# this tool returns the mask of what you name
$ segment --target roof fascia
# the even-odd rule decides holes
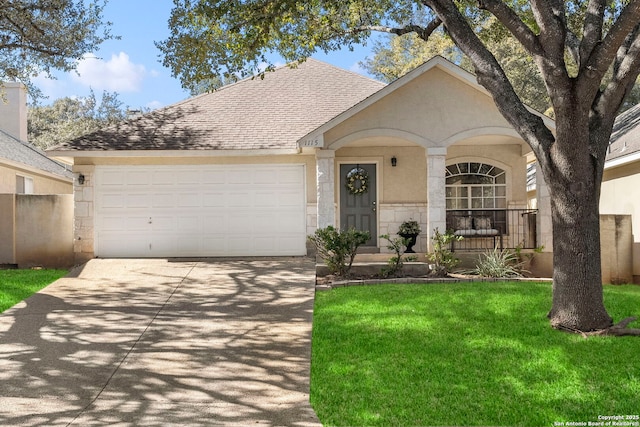
[[[640,150],[631,154],[613,159],[605,162],[604,168],[605,170],[626,165],[640,160]]]
[[[5,158],[0,158],[0,165],[4,165],[10,168],[24,171],[30,174],[43,176],[44,177],[70,183],[72,183],[74,179],[64,176],[65,175],[60,175],[40,169],[19,162],[15,162]]]
[[[271,149],[228,150],[125,150],[101,150],[93,151],[55,150],[47,151],[48,156],[55,159],[62,159],[85,158],[89,157],[96,158],[103,158],[150,157],[154,158],[161,157],[242,157],[272,155],[287,155],[298,154],[302,151],[298,148],[293,148],[279,149],[273,148]]]

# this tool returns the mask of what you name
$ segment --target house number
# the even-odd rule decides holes
[[[306,147],[317,147],[321,145],[320,143],[320,139],[318,138],[314,138],[316,139],[308,139],[304,140],[301,142],[301,146]]]

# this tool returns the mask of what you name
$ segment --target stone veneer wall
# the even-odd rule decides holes
[[[76,177],[74,181],[74,205],[75,209],[74,232],[74,253],[76,262],[79,263],[85,262],[94,257],[94,176],[95,166],[75,166],[74,171],[77,175],[82,174],[85,178],[84,184],[80,185]]]
[[[378,205],[379,213],[379,222],[378,227],[380,235],[387,234],[392,238],[398,237],[397,233],[402,222],[409,220],[416,220],[420,225],[421,229],[421,233],[418,237],[417,242],[413,249],[418,254],[427,252],[427,219],[428,215],[426,203],[411,204],[405,203],[386,203]],[[392,252],[386,247],[386,240],[379,240],[380,253],[388,253]]]

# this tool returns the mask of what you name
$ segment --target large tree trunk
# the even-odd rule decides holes
[[[602,147],[600,131],[590,131],[588,113],[581,115],[577,108],[571,108],[569,114],[558,121],[556,141],[546,158],[548,162],[541,162],[550,193],[553,230],[553,256],[554,264],[552,308],[548,315],[554,328],[585,332],[604,329],[612,326],[612,320],[604,307],[601,270],[599,204],[600,186],[603,164],[604,149],[585,150],[585,146]],[[581,138],[590,142],[590,144],[579,143]]]

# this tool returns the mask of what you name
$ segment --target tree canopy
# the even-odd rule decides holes
[[[97,101],[95,94],[92,90],[89,96],[81,98],[64,97],[56,100],[50,105],[35,105],[29,106],[28,115],[28,140],[41,148],[46,149],[58,144],[98,130],[106,126],[114,124],[127,118],[128,114],[127,109],[119,99],[117,93],[103,92],[100,102]]]
[[[27,85],[33,94],[32,78],[40,74],[51,76],[53,69],[65,71],[75,70],[79,59],[86,53],[95,51],[102,42],[112,37],[109,31],[110,23],[103,21],[102,11],[107,0],[87,2],[83,0],[1,0],[0,5],[0,81],[19,81]]]
[[[614,121],[640,73],[640,0],[607,1],[603,0],[476,0],[381,0],[313,0],[305,2],[290,0],[176,0],[170,20],[171,37],[158,44],[164,56],[163,61],[185,85],[210,79],[215,76],[254,72],[269,64],[270,54],[277,53],[287,61],[304,59],[318,50],[326,52],[363,42],[375,31],[401,36],[411,33],[427,41],[441,27],[471,63],[478,82],[491,94],[499,111],[534,152],[550,194],[553,231],[554,282],[552,307],[548,315],[554,328],[576,331],[604,330],[611,327],[612,321],[605,308],[602,295],[599,214],[599,197],[606,153]],[[511,37],[537,68],[554,111],[555,129],[548,128],[543,118],[524,104],[506,70],[511,55],[500,55],[495,40]]]

